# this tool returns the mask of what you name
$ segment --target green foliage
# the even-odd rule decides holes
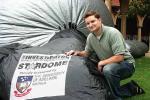
[[[145,5],[148,17],[149,15],[150,17],[150,0],[144,0],[144,3],[147,5]]]
[[[132,0],[129,4],[129,9],[128,14],[129,16],[133,16],[137,15],[137,14],[142,16],[149,15],[150,15],[150,0]]]

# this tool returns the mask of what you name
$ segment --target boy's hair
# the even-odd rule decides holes
[[[94,16],[93,15],[97,18],[99,19],[101,17],[99,13],[95,11],[90,11],[86,12],[83,18],[85,19],[90,16]]]

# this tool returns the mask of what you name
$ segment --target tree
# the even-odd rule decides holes
[[[143,22],[145,18],[145,17],[150,15],[150,0],[132,0],[129,4],[128,16],[130,17],[137,16],[138,21],[137,19],[138,23],[137,24],[138,26],[138,40],[141,41],[141,29],[143,26]]]
[[[131,16],[139,15],[142,16],[148,15],[149,17],[150,13],[150,0],[132,0],[129,4],[129,8],[128,15]]]

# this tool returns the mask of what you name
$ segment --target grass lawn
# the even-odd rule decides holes
[[[124,99],[125,100],[150,100],[150,58],[143,57],[141,58],[137,58],[136,61],[136,70],[133,76],[129,79],[122,81],[122,83],[124,83],[132,79],[133,80],[134,80],[144,89],[146,93],[141,95],[137,95],[130,98]]]

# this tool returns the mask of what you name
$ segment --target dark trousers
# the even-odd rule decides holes
[[[134,72],[135,71],[134,66],[132,63],[128,63],[127,61],[124,61],[120,63],[114,63],[105,65],[103,68],[102,74],[103,74],[109,86],[112,97],[112,99],[110,100],[123,100],[120,98],[125,97],[132,96],[132,95],[128,88],[126,87],[121,87],[120,85],[120,81],[124,79],[129,78]]]

